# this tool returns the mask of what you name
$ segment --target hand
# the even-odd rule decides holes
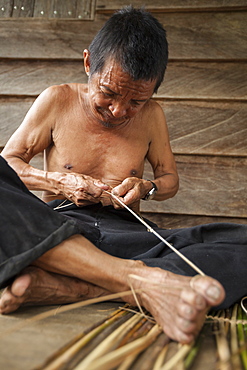
[[[127,205],[131,205],[132,207],[130,208],[134,208],[135,204],[139,202],[147,193],[151,188],[152,186],[151,182],[147,180],[142,179],[135,177],[129,177],[124,180],[121,184],[112,189],[112,193],[120,198],[122,202],[123,202]],[[112,199],[112,203],[115,209],[116,208],[123,208],[123,206],[113,198]]]
[[[91,204],[100,202],[100,198],[104,190],[108,190],[110,187],[99,180],[86,175],[83,175],[75,173],[66,173],[62,174],[62,178],[59,182],[59,190],[65,197],[73,202],[78,206],[83,206]]]

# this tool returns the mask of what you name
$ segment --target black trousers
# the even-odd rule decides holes
[[[54,247],[72,235],[80,232],[76,222],[56,213],[47,205],[38,198],[33,195],[25,186],[14,171],[9,167],[4,159],[0,155],[0,288],[2,288],[10,283],[12,279],[33,261],[40,257],[46,251]]]
[[[127,210],[115,210],[112,206],[104,207],[100,204],[79,208],[74,205],[69,205],[69,202],[58,208],[61,201],[50,202],[49,206],[44,203],[30,193],[25,187],[14,172],[2,159],[0,165],[0,187],[1,193],[0,220],[1,224],[0,229],[0,286],[2,286],[39,256],[69,236],[79,232],[92,242],[96,247],[109,254],[120,258],[142,260],[146,265],[161,268],[182,275],[192,276],[197,273],[157,238],[153,233],[148,232],[144,226],[132,215]],[[215,278],[221,282],[226,290],[227,296],[220,308],[226,308],[247,294],[246,264],[247,256],[247,226],[233,223],[215,223],[188,228],[168,230],[159,228],[152,222],[145,220],[170,243],[200,268],[204,273]],[[2,187],[6,193],[2,196]],[[8,224],[5,228],[2,223]],[[55,212],[52,208],[57,208]]]

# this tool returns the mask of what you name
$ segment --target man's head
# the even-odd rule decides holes
[[[166,32],[160,23],[148,12],[143,9],[135,9],[130,6],[119,11],[109,18],[105,24],[95,37],[89,47],[90,63],[90,75],[101,72],[108,58],[113,59],[120,64],[123,70],[127,73],[135,80],[144,80],[148,81],[152,80],[156,81],[154,92],[156,92],[163,80],[168,58],[168,46],[166,38]]]

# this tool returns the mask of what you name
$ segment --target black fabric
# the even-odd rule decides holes
[[[81,232],[78,228],[76,220],[70,220],[52,211],[51,208],[30,192],[28,190],[13,170],[8,165],[4,159],[0,156],[0,288],[9,284],[12,278],[44,253],[72,235]]]
[[[16,174],[7,164],[4,159],[0,157],[0,287],[6,286],[12,278],[45,252],[73,234],[81,233],[102,251],[120,258],[142,260],[149,266],[158,267],[178,274],[190,276],[195,275],[195,271],[165,245],[152,233],[148,232],[144,226],[132,215],[127,210],[115,210],[112,206],[104,207],[100,204],[79,208],[68,203],[59,208],[60,201],[54,201],[47,205],[28,191]],[[227,296],[220,308],[226,308],[247,294],[247,280],[245,276],[247,255],[247,225],[224,223],[216,223],[189,228],[168,230],[159,228],[154,224],[147,220],[145,220],[169,242],[199,267],[204,273],[215,278],[221,282],[226,290]]]
[[[206,274],[215,278],[222,283],[227,293],[226,301],[219,307],[226,308],[247,294],[246,264],[247,258],[247,225],[228,223],[215,223],[180,229],[162,229],[150,221],[144,220],[164,238],[188,258]],[[88,224],[90,232],[86,237],[100,249],[107,253],[120,258],[142,260],[147,266],[159,267],[177,274],[188,276],[192,276],[197,273],[168,247],[163,243],[152,233],[148,232],[145,226],[140,223],[132,214],[125,210],[115,210],[112,206],[104,207],[100,204],[79,208],[69,202],[56,211],[76,220],[83,225]],[[49,203],[51,207],[57,208],[62,201],[57,200]]]

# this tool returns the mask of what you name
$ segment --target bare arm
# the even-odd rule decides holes
[[[154,181],[158,189],[158,191],[153,199],[160,201],[168,199],[172,197],[177,193],[179,186],[179,180],[175,160],[171,148],[168,130],[164,114],[162,108],[158,105],[157,110],[155,117],[156,121],[153,127],[152,134],[152,139],[149,150],[147,158],[152,166],[154,174]]]
[[[47,89],[39,96],[27,114],[23,122],[9,140],[1,154],[14,169],[29,189],[34,190],[46,190],[58,196],[65,197],[72,200],[79,205],[85,204],[85,200],[88,202],[98,202],[103,189],[107,190],[109,187],[104,184],[100,181],[87,176],[76,173],[56,172],[50,172],[37,169],[31,166],[29,162],[36,154],[41,153],[50,146],[53,145],[53,132],[56,125],[56,118],[61,111],[63,102],[61,95],[63,87],[56,86]]]
[[[6,145],[2,153],[3,156],[14,169],[29,189],[42,190],[46,189],[52,191],[53,187],[52,179],[49,178],[47,172],[33,168],[29,163],[32,158],[37,154],[42,152],[52,143],[52,131],[55,123],[54,118],[53,102],[57,99],[52,89],[47,89],[36,100],[28,112],[22,123],[9,140]]]
[[[174,157],[171,149],[168,130],[164,114],[162,109],[158,104],[154,103],[155,105],[152,111],[152,121],[150,118],[150,132],[151,138],[149,148],[147,155],[147,159],[150,163],[153,169],[154,176],[154,180],[152,180],[156,185],[158,189],[157,193],[153,199],[159,201],[165,200],[171,198],[177,193],[179,185],[179,180]],[[140,201],[152,188],[151,182],[144,179],[140,179],[136,177],[128,177],[121,184],[113,189],[114,194],[121,197],[126,204],[130,205]]]

